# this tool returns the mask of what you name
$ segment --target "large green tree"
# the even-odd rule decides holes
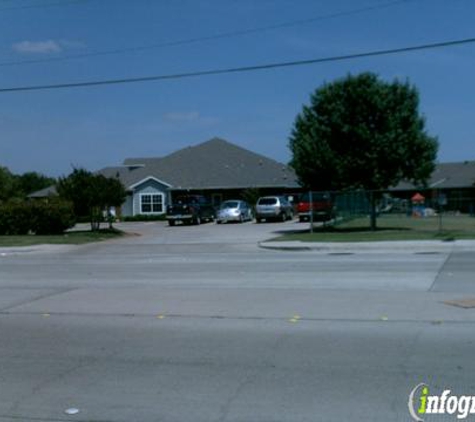
[[[0,202],[6,201],[14,196],[17,190],[17,181],[14,175],[10,172],[8,168],[0,166]]]
[[[369,192],[385,189],[396,184],[403,179],[423,184],[433,171],[438,147],[437,139],[428,134],[425,128],[425,121],[419,111],[419,97],[417,89],[411,84],[397,80],[386,82],[373,73],[363,73],[355,76],[351,75],[331,83],[324,84],[311,95],[310,104],[304,106],[302,112],[297,116],[290,138],[289,146],[292,153],[291,165],[295,170],[302,186],[309,189],[326,190],[364,189]],[[376,229],[375,195],[370,195],[371,203],[371,228]]]
[[[0,201],[5,201],[14,198],[23,198],[34,192],[55,184],[55,179],[36,172],[27,172],[20,175],[11,173],[8,168],[0,166]]]
[[[120,180],[109,178],[99,174],[94,174],[84,169],[74,169],[72,173],[68,176],[60,179],[57,185],[57,189],[59,196],[72,202],[76,216],[81,217],[88,217],[93,231],[100,228],[100,223],[103,219],[103,212],[114,206],[119,206],[125,201],[126,195],[126,191]]]

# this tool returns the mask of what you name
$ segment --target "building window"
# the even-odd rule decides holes
[[[164,212],[164,206],[163,208],[164,198],[164,194],[140,194],[140,206],[141,214],[160,214]]]

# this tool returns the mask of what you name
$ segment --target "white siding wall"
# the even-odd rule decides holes
[[[122,216],[126,217],[134,215],[133,214],[133,195],[128,193],[125,201],[122,205],[121,210]]]

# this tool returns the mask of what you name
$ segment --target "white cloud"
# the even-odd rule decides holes
[[[192,111],[188,112],[171,112],[163,114],[162,117],[164,120],[172,122],[192,122],[200,120],[200,113],[196,111]]]
[[[60,43],[56,41],[52,40],[40,41],[30,41],[27,40],[19,42],[13,44],[12,47],[13,50],[20,53],[31,54],[41,54],[58,53],[64,50],[63,49]]]

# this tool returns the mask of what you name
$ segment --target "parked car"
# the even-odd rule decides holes
[[[186,195],[177,197],[173,204],[167,207],[167,213],[166,217],[170,226],[174,226],[177,222],[181,222],[185,224],[199,224],[204,221],[213,221],[215,212],[214,208],[210,202],[203,196],[199,195]]]
[[[293,208],[289,201],[285,197],[281,196],[268,196],[259,198],[256,204],[255,217],[256,215],[256,222],[259,223],[264,219],[268,220],[271,219],[279,220],[283,222],[293,218]]]
[[[218,224],[233,221],[241,222],[247,221],[251,221],[253,217],[252,209],[247,202],[240,200],[225,200],[220,206],[217,212],[216,221]]]
[[[308,192],[302,194],[297,205],[297,211],[300,222],[309,221],[312,214],[314,221],[326,221],[334,218],[334,206],[330,193],[312,192],[312,199],[310,199],[310,193]]]

